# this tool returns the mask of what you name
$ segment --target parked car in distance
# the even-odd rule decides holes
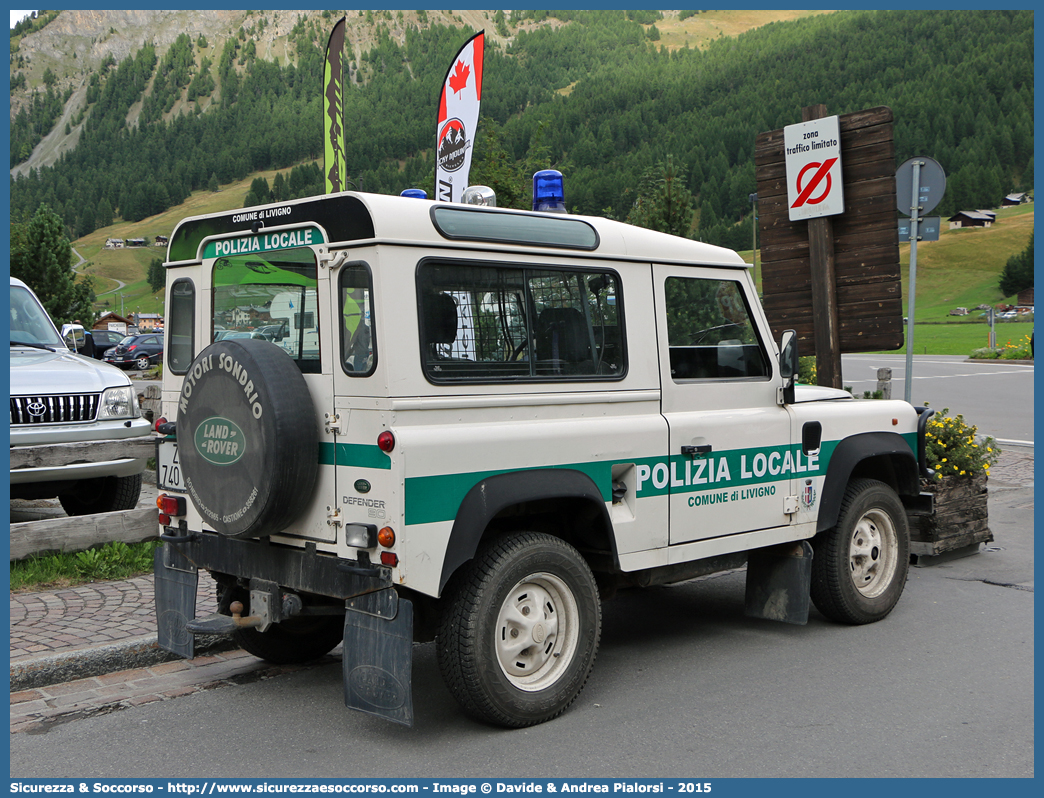
[[[117,331],[109,330],[96,329],[89,331],[94,341],[96,359],[103,360],[106,353],[120,343],[125,336]]]
[[[215,340],[244,339],[250,339],[254,333],[246,331],[226,330],[215,336]]]
[[[267,340],[273,342],[282,340],[286,333],[286,325],[285,322],[283,324],[269,325],[258,328],[251,334],[251,338]]]
[[[128,376],[111,366],[71,352],[32,290],[17,278],[10,278],[10,446],[45,446],[133,438],[151,435],[149,422],[141,416],[136,393]],[[137,504],[146,460],[126,458],[55,466],[51,465],[11,468],[11,499],[57,499],[70,516],[130,509]]]
[[[133,368],[144,370],[162,361],[163,349],[163,335],[151,334],[139,334],[126,336],[118,345],[104,355],[104,361],[122,368]]]

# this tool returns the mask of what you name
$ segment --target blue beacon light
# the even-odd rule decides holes
[[[403,190],[400,194],[400,196],[405,197],[421,199],[427,199],[427,194],[423,189],[412,188]]]
[[[559,213],[567,213],[564,199],[563,178],[562,173],[556,170],[541,170],[533,174],[533,191],[532,210]]]

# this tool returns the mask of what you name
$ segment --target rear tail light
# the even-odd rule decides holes
[[[154,431],[164,435],[174,435],[176,431],[176,422],[169,422],[166,418],[161,416],[154,422]]]
[[[380,433],[377,439],[377,444],[380,449],[389,454],[393,449],[395,445],[395,440],[394,436],[391,432],[386,430]]]
[[[398,556],[393,552],[386,551],[381,553],[380,559],[383,566],[395,567],[398,563]]]
[[[170,524],[172,517],[184,516],[186,513],[186,501],[185,497],[160,494],[156,501],[157,506],[159,510],[159,523],[165,526]]]

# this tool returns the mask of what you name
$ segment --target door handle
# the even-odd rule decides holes
[[[683,445],[681,448],[681,453],[686,456],[695,456],[701,454],[706,454],[712,452],[712,446],[708,444],[704,445]]]

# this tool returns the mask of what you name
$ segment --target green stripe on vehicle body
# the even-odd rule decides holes
[[[389,456],[375,445],[353,444],[319,442],[319,465],[349,466],[390,470],[391,466],[391,460]]]
[[[800,445],[743,448],[694,456],[647,457],[618,461],[622,464],[633,464],[638,469],[636,498],[715,491],[790,480],[823,476],[840,441],[824,441],[817,456],[803,455]],[[605,501],[611,500],[612,468],[618,463],[605,461],[552,465],[520,469],[507,469],[405,478],[405,524],[410,525],[454,520],[464,498],[473,487],[485,479],[507,473],[521,473],[546,468],[577,470],[590,476]],[[901,435],[916,454],[916,432]]]
[[[405,521],[406,525],[440,522],[455,518],[461,503],[468,492],[482,480],[505,473],[518,473],[547,469],[566,469],[579,471],[588,475],[601,492],[604,501],[611,500],[611,476],[612,462],[593,462],[589,463],[549,465],[531,468],[494,470],[490,471],[408,478],[405,481]]]

